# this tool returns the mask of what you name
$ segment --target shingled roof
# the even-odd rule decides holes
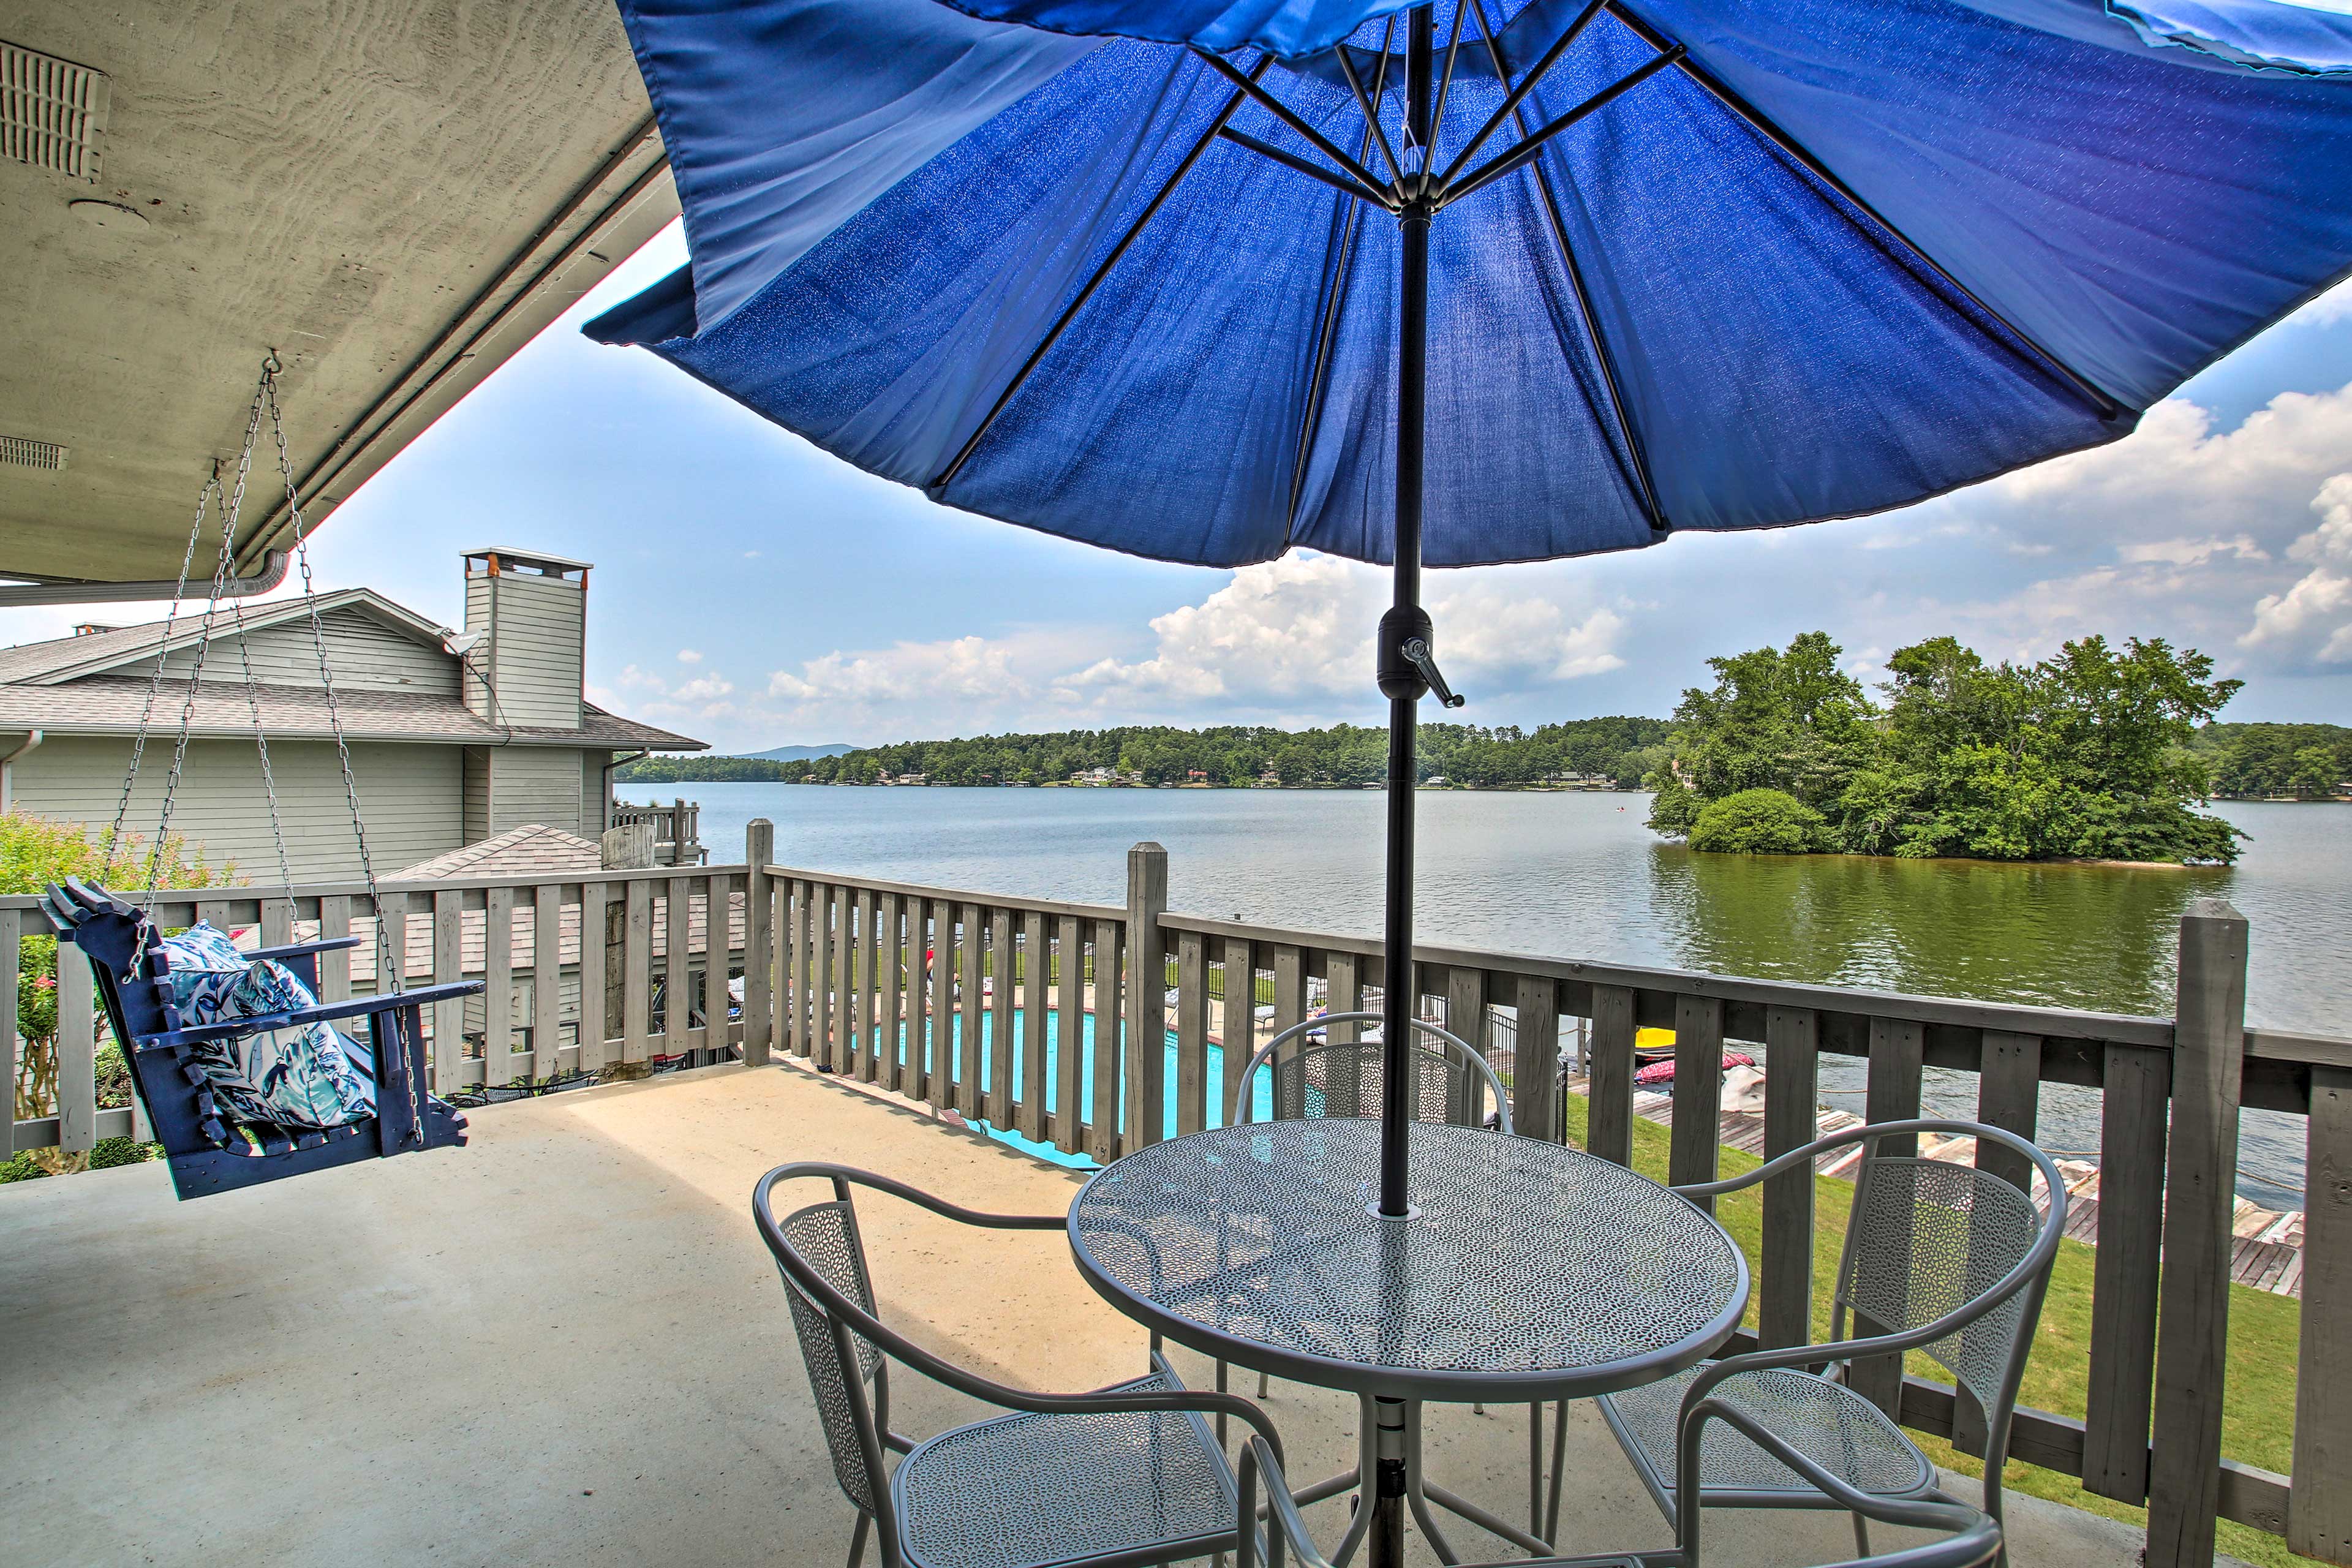
[[[485,745],[554,745],[588,749],[699,751],[708,743],[613,715],[583,700],[579,729],[498,725],[478,717],[453,697],[398,691],[338,688],[336,699],[346,737],[354,740]],[[58,733],[129,734],[137,731],[152,684],[144,679],[92,677],[57,685],[0,684],[0,731],[37,728]],[[332,734],[325,692],[307,687],[257,686],[262,727],[272,736],[327,738]],[[200,682],[190,721],[192,735],[240,738],[251,735],[253,721],[241,683]],[[157,731],[176,731],[187,683],[169,681],[150,722]]]
[[[538,874],[594,872],[603,868],[599,843],[545,825],[529,824],[422,861],[393,874],[386,880],[397,882],[435,880],[467,877],[530,876]]]

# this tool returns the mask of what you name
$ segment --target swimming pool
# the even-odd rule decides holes
[[[1048,1143],[1030,1140],[1013,1130],[982,1121],[972,1123],[993,1139],[1052,1163],[1073,1168],[1092,1169],[1096,1163],[1090,1156],[1066,1153]],[[1205,1068],[1208,1124],[1223,1125],[1225,1099],[1222,1047],[1213,1042],[1207,1046]],[[1048,1008],[1046,1015],[1046,1107],[1049,1111],[1058,1110],[1061,1010]],[[1094,1102],[1095,1015],[1083,1012],[1079,1047],[1082,1053],[1081,1099],[1087,1108]],[[1176,1033],[1165,1030],[1165,1082],[1171,1087],[1163,1132],[1169,1137],[1176,1136],[1176,1108],[1173,1089],[1178,1080]],[[945,1025],[946,1056],[957,1081],[961,1082],[961,1017],[930,1020],[935,1037]],[[984,1084],[992,1074],[993,1013],[984,1013],[980,1019],[981,1079]],[[1270,1075],[1262,1072],[1253,1098],[1253,1118],[1265,1119],[1271,1115]],[[907,1029],[902,1024],[899,1033],[899,1062],[909,1061]],[[1024,1010],[1016,1007],[1012,1015],[1016,1040],[1024,1026]]]

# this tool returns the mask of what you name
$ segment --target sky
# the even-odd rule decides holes
[[[592,701],[733,751],[1130,724],[1385,722],[1369,650],[1388,591],[1383,570],[1309,553],[1232,572],[1143,562],[954,511],[831,458],[639,351],[593,344],[578,324],[682,263],[684,244],[674,224],[352,496],[320,529],[312,557],[320,587],[368,586],[441,623],[462,622],[461,552],[493,544],[592,561],[586,681]],[[1646,551],[1543,564],[1430,573],[1425,588],[1447,677],[1470,700],[1457,721],[1527,725],[1606,713],[1666,714],[1710,658],[1826,629],[1865,683],[1906,643],[1950,633],[1993,658],[2036,658],[2084,634],[2165,638],[2210,653],[2221,673],[2247,681],[2226,719],[2352,722],[2352,283],[2346,283],[2243,347],[2152,409],[2128,438],[1876,518],[1749,534],[1683,533]],[[0,611],[0,642],[60,636],[89,609]],[[299,388],[289,388],[288,422],[300,428]]]

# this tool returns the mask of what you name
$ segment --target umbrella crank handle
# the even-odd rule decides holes
[[[1458,709],[1465,704],[1466,699],[1454,692],[1436,667],[1430,645],[1424,638],[1415,637],[1405,641],[1401,650],[1405,659],[1416,668],[1442,706],[1447,709]]]

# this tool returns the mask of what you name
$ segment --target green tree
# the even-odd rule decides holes
[[[1688,688],[1675,711],[1676,742],[1669,766],[1654,773],[1659,790],[1649,825],[1663,834],[1680,837],[1692,832],[1703,805],[1750,789],[1777,790],[1816,810],[1837,798],[1854,772],[1869,760],[1872,706],[1858,682],[1836,668],[1841,648],[1823,632],[1798,636],[1786,649],[1762,648],[1707,660],[1717,679],[1712,689]]]
[[[1781,790],[1760,788],[1738,792],[1707,804],[1697,815],[1688,838],[1690,848],[1709,853],[1803,855],[1821,847],[1826,824],[1822,815]]]

